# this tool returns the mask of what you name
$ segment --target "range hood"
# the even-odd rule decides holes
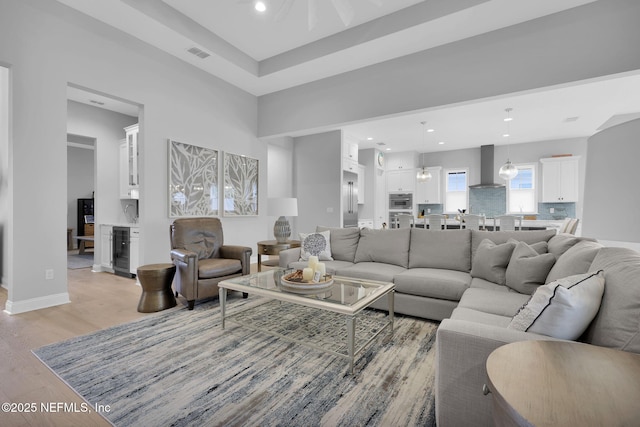
[[[481,183],[479,184],[468,187],[472,189],[493,188],[498,188],[505,187],[505,185],[498,183],[494,183],[494,145],[483,145],[481,148]]]

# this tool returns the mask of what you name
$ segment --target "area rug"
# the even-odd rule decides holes
[[[94,259],[94,254],[92,253],[81,254],[70,254],[67,256],[68,260],[67,267],[69,269],[76,269],[87,268],[92,267]]]
[[[356,361],[355,375],[350,374],[346,359],[230,322],[221,330],[219,304],[217,299],[197,305],[192,312],[180,307],[152,314],[142,319],[34,350],[36,356],[90,405],[109,405],[110,412],[101,414],[114,426],[215,426],[219,425],[304,426],[434,426],[434,342],[437,323],[409,317],[396,316],[393,338],[385,339],[386,331],[366,348]],[[332,323],[335,319],[321,317],[325,313],[314,310],[306,318],[299,315],[295,306],[273,302],[276,306],[265,305],[266,300],[251,296],[247,299],[233,298],[228,301],[228,314],[234,314],[250,308],[255,318],[272,312],[281,332],[295,334],[333,333],[337,342],[344,331]],[[358,323],[364,328],[374,325],[387,313],[368,309]]]

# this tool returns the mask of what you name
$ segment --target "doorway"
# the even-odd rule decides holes
[[[131,222],[131,218],[138,216],[138,201],[122,200],[119,183],[120,179],[121,145],[125,139],[125,128],[138,123],[139,106],[125,101],[84,88],[69,84],[67,89],[67,123],[68,149],[67,182],[68,206],[67,221],[68,233],[71,237],[71,242],[67,242],[68,269],[90,268],[94,271],[104,271],[113,272],[110,260],[110,236],[101,236],[101,224],[118,225]]]

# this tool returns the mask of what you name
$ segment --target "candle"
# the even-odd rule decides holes
[[[315,270],[315,268],[319,261],[318,256],[316,256],[310,255],[308,261],[308,266],[313,270]]]
[[[314,271],[312,268],[308,267],[303,269],[303,280],[309,282],[307,281],[311,281],[313,278]]]
[[[314,271],[319,272],[320,272],[322,278],[326,273],[326,268],[325,263],[318,262],[315,267]]]

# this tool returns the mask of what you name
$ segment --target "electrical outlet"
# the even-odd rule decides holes
[[[45,279],[48,280],[53,280],[54,278],[54,270],[52,269],[46,269],[45,272]]]
[[[552,206],[549,210],[549,211],[551,214],[555,213],[555,210]]]
[[[427,209],[427,213],[431,214],[429,213],[431,213],[431,209],[429,208]]]

